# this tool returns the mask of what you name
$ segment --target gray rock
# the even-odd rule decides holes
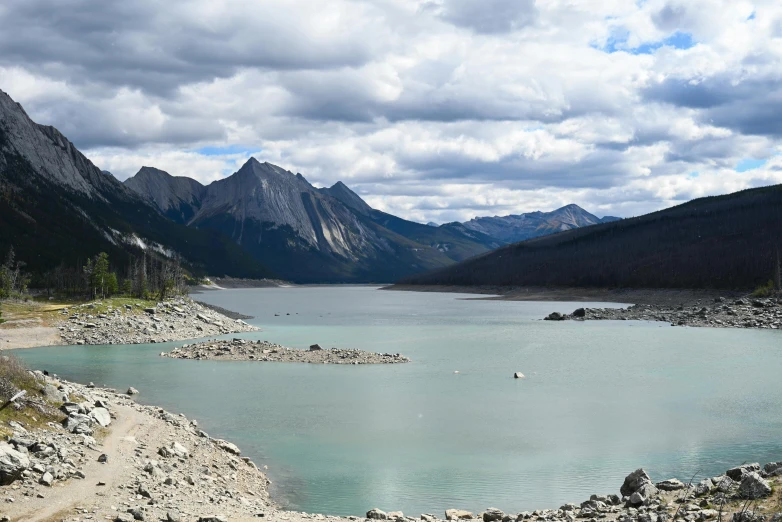
[[[199,517],[198,522],[228,522],[228,518],[224,516],[220,515],[213,515],[211,516]]]
[[[744,475],[750,472],[755,472],[760,471],[760,463],[753,463],[751,464],[745,464],[731,469],[726,472],[726,475],[730,478],[736,481],[741,481]]]
[[[483,514],[483,522],[492,522],[501,521],[505,514],[500,510],[496,508],[488,508]]]
[[[454,509],[447,509],[445,513],[446,520],[454,520],[473,519],[474,517],[473,513],[464,510]]]
[[[772,491],[769,483],[756,472],[752,471],[744,475],[739,487],[739,492],[742,498],[753,500],[763,498],[769,496]]]
[[[30,460],[26,455],[14,449],[5,442],[0,442],[0,485],[8,485],[21,478],[23,474],[30,466]]]
[[[109,426],[111,422],[111,418],[110,414],[108,410],[104,408],[95,408],[90,412],[89,416],[93,418],[100,426],[105,427]]]
[[[392,511],[394,512],[389,512],[387,515],[389,520],[400,521],[404,521],[405,519],[403,512],[399,511]]]
[[[552,312],[543,320],[556,321],[561,321],[565,319],[567,317],[562,314],[557,312]]]
[[[674,478],[658,482],[655,486],[659,489],[665,491],[674,491],[683,489],[687,486],[679,480]]]
[[[584,308],[579,308],[575,310],[572,315],[575,317],[581,318],[585,317],[586,313],[586,312]]]
[[[143,510],[140,508],[131,508],[126,511],[132,516],[134,520],[143,521],[145,520],[145,516]]]
[[[771,476],[776,476],[782,474],[782,461],[775,462],[767,463],[764,467],[764,472]]]
[[[93,423],[93,419],[86,415],[76,413],[68,416],[63,422],[64,427],[69,431],[73,433],[86,433],[86,431],[77,431],[78,426],[86,424],[89,427]]]
[[[241,454],[241,450],[234,444],[218,438],[215,442],[218,446],[220,448],[224,450],[237,456]]]
[[[107,463],[108,461],[108,455],[104,454],[102,454],[98,457],[97,461],[100,463]]]
[[[77,404],[72,402],[65,402],[60,408],[67,416],[72,414],[79,413],[81,407]]]
[[[39,480],[39,483],[46,486],[51,487],[54,481],[54,477],[53,476],[50,472],[45,472]]]
[[[388,520],[388,514],[380,509],[375,508],[370,510],[366,514],[366,518],[374,520]]]
[[[136,389],[132,387],[129,387],[126,393],[128,395],[132,395],[139,394],[139,391]]]
[[[627,502],[628,506],[634,507],[638,507],[644,504],[647,499],[639,491],[635,491],[635,492],[631,494]]]
[[[517,379],[521,379],[525,378],[525,375],[521,372],[515,372],[514,374],[514,378]]]
[[[117,515],[114,519],[115,522],[134,522],[134,519],[135,520],[133,516],[127,513],[122,513]]]
[[[181,522],[181,517],[178,511],[168,511],[166,515],[166,521],[169,522]]]
[[[696,496],[700,496],[708,494],[714,487],[714,484],[711,479],[707,478],[697,483],[693,488],[694,493]]]
[[[624,496],[630,496],[641,488],[645,484],[652,484],[651,480],[647,473],[641,468],[639,468],[626,477],[623,484],[620,489],[620,493]]]
[[[319,351],[323,349],[319,344],[314,344],[309,347],[309,351]]]

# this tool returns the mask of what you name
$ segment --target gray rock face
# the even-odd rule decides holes
[[[0,442],[0,485],[8,485],[22,477],[23,472],[30,467],[30,462],[28,457],[24,454],[14,449],[6,442]]]
[[[771,494],[772,490],[768,482],[764,479],[756,472],[752,471],[744,475],[739,486],[739,492],[742,498],[753,500],[763,498]]]
[[[124,184],[143,198],[151,202],[164,214],[178,222],[185,223],[192,218],[199,206],[204,195],[206,188],[194,179],[183,177],[175,177],[161,170],[146,166],[141,168],[135,176],[125,180]]]
[[[630,496],[647,484],[653,484],[647,473],[641,468],[639,468],[626,477],[623,484],[620,489],[620,493],[624,496]]]

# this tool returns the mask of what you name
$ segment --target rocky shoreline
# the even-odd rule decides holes
[[[200,429],[197,422],[153,406],[140,405],[133,400],[135,388],[124,392],[71,383],[37,371],[31,373],[40,391],[9,404],[18,416],[0,425],[0,431],[6,440],[0,443],[0,522],[63,520],[76,522],[84,520],[202,522],[265,520],[299,522],[307,520],[356,521],[365,517],[333,517],[280,510],[269,498],[267,476],[231,442],[211,437]],[[492,507],[476,515],[460,509],[447,509],[442,518],[428,513],[415,518],[396,511],[369,510],[365,519],[402,522],[476,519],[485,522],[571,522],[594,519],[622,522],[782,522],[780,503],[771,493],[781,484],[782,462],[744,464],[726,471],[723,475],[684,482],[674,478],[654,483],[642,468],[628,475],[617,494],[594,495],[580,504],[565,504],[559,508],[509,514]]]
[[[352,365],[375,364],[396,364],[409,362],[410,359],[399,354],[384,354],[352,349],[340,349],[336,348],[324,349],[317,345],[312,345],[309,350],[304,350],[289,348],[266,341],[253,341],[241,339],[216,340],[193,344],[188,344],[160,354],[163,357],[193,360],[253,361],[262,362],[278,362],[324,364],[348,364]]]
[[[569,320],[635,320],[668,322],[673,326],[707,327],[722,328],[749,328],[782,329],[782,298],[742,298],[731,300],[716,296],[711,302],[697,302],[690,306],[681,305],[673,306],[636,304],[627,308],[580,308],[569,314],[553,312],[544,319],[554,321]]]
[[[97,311],[98,304],[94,303],[84,304],[64,309],[61,313],[68,316],[67,320],[57,325],[64,344],[77,345],[144,344],[202,338],[211,336],[253,331],[259,330],[239,319],[232,319],[191,299],[182,297],[159,303],[151,307],[143,307],[139,304],[116,307],[108,306],[104,311]]]

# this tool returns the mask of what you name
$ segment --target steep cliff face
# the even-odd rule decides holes
[[[152,203],[161,213],[178,223],[185,224],[191,220],[200,206],[206,189],[202,184],[195,180],[185,177],[174,177],[164,171],[151,167],[143,166],[136,175],[125,180],[124,184],[147,201]]]
[[[35,124],[20,106],[0,90],[0,245],[3,251],[13,244],[19,259],[24,260],[32,271],[48,270],[62,263],[72,265],[105,250],[116,262],[126,262],[130,256],[139,255],[145,250],[152,255],[180,255],[196,271],[215,273],[232,273],[238,276],[261,276],[270,273],[228,239],[212,231],[201,231],[178,225],[163,217],[144,199],[109,174],[101,171],[79,152],[75,146],[55,128]]]
[[[607,217],[601,219],[575,204],[571,204],[550,212],[534,212],[517,215],[486,217],[475,218],[462,224],[466,228],[489,236],[505,244],[521,241],[554,233],[616,220],[620,218]]]

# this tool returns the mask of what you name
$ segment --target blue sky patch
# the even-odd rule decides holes
[[[751,170],[757,169],[761,167],[765,164],[767,160],[762,160],[746,158],[738,162],[735,168],[736,172],[745,172]]]
[[[749,16],[748,15],[747,21],[754,20],[756,18],[756,14],[754,10]]]
[[[680,49],[688,49],[694,46],[696,42],[693,39],[691,33],[681,32],[677,31],[667,38],[663,40],[652,42],[647,42],[635,48],[627,48],[626,44],[630,34],[626,31],[615,31],[607,40],[604,46],[601,47],[595,44],[591,44],[592,47],[603,51],[610,54],[620,51],[625,51],[635,55],[644,54],[652,54],[657,50],[665,46]]]
[[[694,46],[695,44],[691,34],[677,31],[667,38],[661,41],[645,43],[634,49],[630,49],[631,54],[653,54],[658,49],[664,46],[673,47],[677,49],[688,49]]]

